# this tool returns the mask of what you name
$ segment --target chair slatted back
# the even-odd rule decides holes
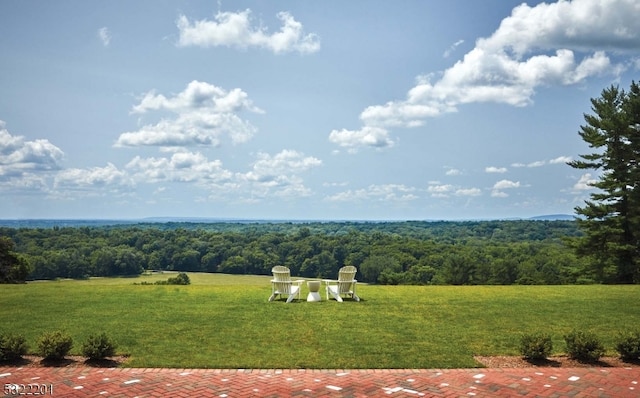
[[[355,276],[357,272],[356,267],[352,266],[343,266],[339,271],[338,279],[339,293],[344,294],[348,293],[352,290],[352,286],[355,281]]]
[[[290,294],[291,290],[292,283],[289,268],[282,266],[276,266],[272,268],[272,272],[274,277],[275,290],[281,294]]]

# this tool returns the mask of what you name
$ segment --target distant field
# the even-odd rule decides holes
[[[269,277],[190,273],[192,286],[134,286],[133,282],[165,280],[172,274],[162,274],[132,278],[101,278],[84,281],[35,282],[24,285],[2,285],[0,294],[1,331],[17,331],[24,334],[33,350],[38,336],[45,331],[64,329],[76,339],[73,352],[78,353],[81,342],[91,333],[105,331],[119,344],[118,353],[131,355],[125,366],[140,367],[216,368],[448,368],[481,366],[473,360],[473,355],[517,355],[520,333],[541,329],[552,334],[556,354],[564,350],[563,334],[574,328],[588,329],[598,334],[612,355],[618,332],[640,327],[640,286],[358,286],[362,302],[283,303],[267,302],[270,292]]]

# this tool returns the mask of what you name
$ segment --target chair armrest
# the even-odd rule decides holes
[[[322,278],[322,282],[327,283],[335,283],[339,282],[337,280],[323,279]]]

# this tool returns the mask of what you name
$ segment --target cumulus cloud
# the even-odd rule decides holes
[[[166,183],[173,182],[194,184],[211,192],[210,197],[219,199],[230,198],[226,195],[233,193],[249,201],[263,200],[271,197],[290,198],[310,195],[311,191],[304,184],[301,174],[310,169],[322,165],[321,160],[292,150],[284,150],[274,155],[260,152],[248,172],[234,172],[225,168],[220,160],[210,160],[200,152],[180,152],[174,153],[169,157],[156,157],[144,158],[137,156],[127,164],[126,168],[137,183]]]
[[[477,188],[463,188],[455,190],[455,194],[457,196],[478,196],[482,195],[482,193],[481,189]]]
[[[589,190],[594,189],[593,184],[594,184],[598,181],[589,173],[584,173],[574,185],[573,187],[573,191],[577,193],[587,190]]]
[[[178,147],[199,145],[210,146],[219,146],[223,135],[228,135],[234,144],[246,142],[255,134],[256,128],[237,114],[242,111],[248,111],[256,113],[264,113],[261,109],[255,107],[245,92],[238,88],[228,91],[208,83],[194,80],[188,84],[185,90],[172,97],[168,98],[153,91],[146,93],[139,103],[132,108],[132,114],[143,114],[153,111],[167,111],[177,115],[172,119],[161,119],[157,124],[147,124],[136,131],[122,133],[114,145],[118,147],[143,146]]]
[[[210,161],[207,157],[198,152],[178,152],[169,157],[157,157],[144,158],[137,156],[133,159],[125,166],[130,172],[136,181],[142,183],[175,182],[189,182],[198,183],[204,185],[208,183],[218,183],[231,182],[233,173],[223,168],[221,160],[216,160]]]
[[[499,181],[494,184],[493,188],[496,189],[501,189],[516,188],[520,187],[520,182],[518,181],[516,182],[504,179]]]
[[[98,30],[97,35],[100,40],[105,47],[109,46],[111,38],[111,34],[108,28],[107,27],[103,27],[99,29]]]
[[[286,173],[297,173],[308,170],[310,168],[322,165],[322,161],[314,157],[305,157],[304,154],[294,150],[284,150],[273,156],[266,153],[258,153],[258,160],[254,163],[252,173],[263,176]]]
[[[570,162],[574,159],[572,157],[568,156],[561,156],[554,159],[552,159],[548,162],[551,164],[565,164]]]
[[[442,184],[437,181],[429,182],[429,186],[427,187],[427,191],[432,198],[448,198],[452,196],[452,195],[457,196],[465,197],[482,196],[482,190],[478,188],[474,187],[468,188],[456,186],[449,184]]]
[[[517,162],[511,164],[511,167],[518,168],[534,168],[541,167],[547,165],[561,164],[565,164],[572,161],[572,157],[568,156],[560,156],[554,159],[546,160],[539,160],[527,163]]]
[[[432,184],[427,187],[427,192],[429,192],[431,196],[437,198],[446,198],[456,189],[452,185],[448,184]]]
[[[421,126],[429,118],[456,111],[462,104],[490,102],[520,107],[530,105],[537,88],[543,86],[576,84],[598,75],[618,75],[631,65],[632,59],[616,64],[609,56],[614,53],[623,57],[640,49],[640,4],[635,0],[573,0],[548,4],[542,3],[532,7],[524,3],[514,8],[511,15],[502,20],[499,27],[489,37],[476,39],[475,47],[449,68],[441,72],[419,76],[415,86],[409,90],[404,100],[397,100],[365,108],[359,116],[365,126],[384,128]]]
[[[287,198],[293,197],[308,196],[311,194],[311,190],[305,186],[300,174],[314,167],[322,166],[322,161],[314,157],[306,156],[302,153],[292,150],[284,150],[274,155],[270,155],[266,153],[259,153],[255,162],[251,170],[245,173],[241,173],[237,174],[239,181],[246,185],[247,190],[251,198],[262,198],[273,196]]]
[[[488,173],[505,173],[508,171],[507,168],[503,167],[500,167],[490,166],[485,168],[485,172]]]
[[[425,76],[408,94],[406,100],[390,102],[383,106],[366,108],[360,117],[367,123],[402,125],[409,127],[422,123],[422,118],[456,110],[458,105],[475,102],[491,102],[504,103],[515,106],[524,106],[530,104],[536,88],[545,85],[565,85],[578,83],[589,77],[605,73],[618,74],[623,66],[613,64],[605,51],[640,50],[640,7],[635,0],[615,0],[605,3],[594,0],[576,0],[572,2],[564,1],[551,4],[542,3],[533,7],[523,4],[514,8],[511,15],[502,21],[499,28],[489,37],[478,39],[475,48],[439,76]],[[431,112],[415,112],[415,109],[429,109]],[[585,53],[580,59],[576,52]]]
[[[463,173],[459,170],[454,168],[451,168],[446,171],[445,175],[450,176],[455,176],[460,175]]]
[[[388,131],[383,128],[365,126],[362,129],[353,131],[345,129],[332,131],[329,136],[329,141],[340,146],[341,147],[346,148],[351,152],[357,151],[357,149],[364,146],[367,147],[382,148],[394,146],[394,142],[388,137]]]
[[[547,161],[543,160],[538,160],[540,161],[536,161],[528,163],[519,163],[521,162],[511,164],[512,167],[517,168],[522,168],[526,167],[531,168],[541,167],[545,165]]]
[[[69,198],[78,194],[91,196],[98,195],[104,195],[108,193],[125,193],[135,186],[134,182],[127,172],[119,169],[111,163],[107,163],[106,167],[95,167],[83,169],[77,168],[66,169],[60,171],[55,175],[51,194],[55,196]]]
[[[392,202],[406,202],[414,200],[418,198],[418,196],[414,194],[415,188],[406,186],[402,184],[372,184],[366,188],[355,190],[349,190],[341,192],[331,196],[326,197],[326,200],[336,202],[354,202],[369,201]]]
[[[495,183],[492,190],[491,197],[507,197],[508,194],[502,191],[505,189],[510,189],[519,188],[521,185],[519,181],[514,182],[514,181],[504,179]]]
[[[0,180],[9,177],[19,177],[28,173],[56,170],[61,169],[61,162],[64,156],[63,151],[45,139],[38,139],[31,141],[27,140],[22,136],[14,136],[6,129],[6,125],[4,121],[0,120]]]
[[[279,32],[269,34],[266,28],[259,26],[255,26],[251,18],[251,9],[238,12],[218,12],[212,20],[203,19],[191,22],[186,16],[180,15],[176,23],[179,30],[179,37],[178,46],[192,46],[209,47],[224,46],[244,49],[250,47],[258,47],[267,49],[277,54],[289,52],[312,53],[319,51],[320,47],[320,40],[318,35],[313,33],[308,34],[304,33],[303,25],[299,22],[288,12],[279,12],[276,17],[282,22]]]

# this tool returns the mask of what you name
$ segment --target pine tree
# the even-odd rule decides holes
[[[585,206],[575,208],[580,228],[585,232],[585,236],[578,241],[576,247],[578,254],[593,258],[597,278],[605,282],[628,283],[640,282],[639,256],[640,252],[640,171],[638,167],[638,158],[640,154],[640,89],[634,81],[628,93],[614,85],[604,90],[599,98],[591,99],[593,115],[584,114],[586,124],[582,126],[579,135],[595,152],[579,156],[583,159],[573,161],[568,164],[576,169],[591,169],[600,171],[600,177],[593,185],[598,191],[590,194],[590,200],[585,201]]]

